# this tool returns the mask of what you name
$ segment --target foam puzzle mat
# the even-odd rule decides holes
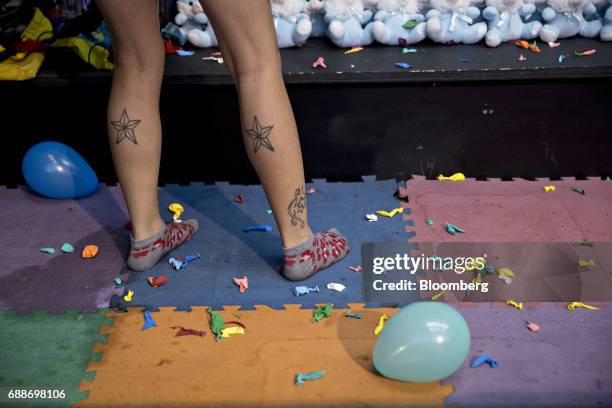
[[[196,406],[203,407],[225,406],[320,407],[344,406],[423,407],[443,406],[445,397],[453,390],[450,385],[443,386],[438,383],[413,384],[386,379],[373,371],[371,352],[376,338],[372,332],[382,314],[393,315],[397,309],[364,309],[362,304],[350,304],[350,311],[364,315],[361,320],[342,316],[347,309],[334,310],[333,315],[315,324],[311,322],[313,310],[301,309],[299,305],[285,305],[284,310],[275,310],[265,306],[256,306],[256,310],[242,310],[236,306],[228,306],[219,312],[226,320],[238,320],[246,326],[246,334],[233,336],[216,342],[208,327],[208,316],[204,307],[194,307],[190,313],[163,307],[151,314],[157,326],[143,331],[143,312],[131,308],[128,313],[111,313],[117,321],[108,331],[108,342],[94,349],[104,352],[100,361],[90,363],[86,369],[97,372],[93,382],[82,382],[81,391],[89,391],[89,397],[75,405],[79,407],[131,406],[162,407]],[[296,374],[313,372],[324,369],[325,376],[297,387],[294,383]],[[175,326],[207,331],[205,337],[191,336],[175,337]]]

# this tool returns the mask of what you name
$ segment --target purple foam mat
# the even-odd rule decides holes
[[[579,309],[571,312],[558,303],[545,303],[539,307],[519,310],[509,307],[493,307],[485,303],[472,307],[463,307],[459,309],[470,327],[472,341],[468,359],[456,373],[444,380],[445,384],[452,384],[455,390],[446,400],[447,405],[455,405],[461,408],[520,407],[612,407],[612,303],[601,304],[598,311]],[[498,368],[493,368],[486,365],[471,369],[468,364],[479,354],[487,354],[498,361]],[[540,332],[534,333],[526,328],[525,321],[533,321],[541,326]]]
[[[114,280],[122,269],[129,245],[129,232],[123,228],[128,219],[121,191],[118,187],[101,186],[93,196],[77,200],[53,200],[39,197],[26,188],[8,189],[0,186],[0,224],[3,232],[0,236],[2,267],[0,271],[0,309],[11,309],[23,314],[36,310],[45,310],[52,313],[61,313],[68,309],[78,309],[83,312],[92,312],[99,308],[108,307],[111,296],[122,290],[115,288]],[[83,247],[88,244],[95,244],[101,248],[96,258],[83,260],[80,254]],[[75,247],[74,253],[68,254],[61,252],[60,247],[65,241]],[[52,255],[39,252],[41,247],[53,247],[57,251]]]

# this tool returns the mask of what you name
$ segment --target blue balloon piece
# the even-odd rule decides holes
[[[438,302],[416,302],[403,308],[387,322],[383,330],[379,335],[374,349],[373,358],[374,366],[383,376],[398,380],[421,383],[426,382],[437,381],[450,375],[457,370],[466,359],[470,345],[470,335],[468,326],[461,314],[452,307],[446,304]]]
[[[92,194],[98,189],[98,179],[95,172],[79,153],[67,145],[57,142],[48,141],[37,144],[30,148],[23,159],[22,166],[23,175],[28,185],[37,193],[45,197],[62,199],[84,197]]]

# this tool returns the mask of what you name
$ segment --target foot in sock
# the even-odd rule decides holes
[[[190,239],[198,231],[198,222],[194,219],[190,219],[179,223],[173,223],[165,225],[160,231],[152,236],[142,240],[131,240],[131,248],[127,263],[129,268],[135,271],[143,271],[151,268],[167,253]]]
[[[350,250],[347,240],[335,229],[331,229],[324,232],[314,234],[310,231],[308,240],[294,248],[284,249],[284,258],[283,275],[288,279],[294,281],[304,280],[313,275],[320,270],[325,268],[343,259]]]

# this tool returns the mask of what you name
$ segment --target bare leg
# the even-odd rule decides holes
[[[291,106],[282,77],[281,64],[270,7],[268,0],[204,0],[202,5],[214,28],[225,59],[228,63],[238,91],[244,142],[249,157],[262,183],[279,227],[285,254],[285,275],[290,279],[303,279],[320,269],[342,258],[349,249],[344,238],[335,232],[312,235],[308,223],[303,165],[297,129]],[[293,259],[304,266],[299,273],[286,273]],[[323,255],[311,262],[309,257],[318,251]]]
[[[166,252],[190,237],[185,228],[197,230],[197,223],[174,228],[164,232],[164,224],[159,213],[157,190],[161,151],[161,130],[159,110],[160,91],[164,67],[164,51],[160,33],[157,3],[153,0],[97,0],[98,5],[111,30],[115,62],[112,89],[108,107],[108,126],[109,138],[114,164],[127,205],[133,228],[132,237],[138,248],[145,247],[146,241],[163,239],[164,245],[158,245],[155,251],[141,249],[137,262],[133,255],[133,250],[128,261],[128,266],[139,270],[148,269]]]

